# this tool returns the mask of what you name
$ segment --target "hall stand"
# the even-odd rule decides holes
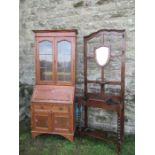
[[[84,118],[82,119],[82,111],[79,118],[79,123],[78,132],[80,137],[85,136],[89,136],[104,140],[105,141],[114,143],[116,146],[117,154],[120,154],[121,150],[121,146],[124,140],[124,103],[125,81],[125,30],[107,29],[103,29],[84,37],[84,96],[79,96],[78,99],[78,107],[83,109]],[[99,108],[117,113],[117,132],[106,131],[102,131],[94,129],[88,127],[88,107]],[[104,67],[100,67],[101,74],[101,77],[96,79],[91,79],[90,81],[89,75],[90,71],[88,68],[89,62],[93,62],[95,58],[93,51],[98,47],[108,45],[110,49],[110,55],[109,62]],[[110,80],[104,75],[109,74],[110,74],[114,71],[111,69],[109,69],[113,66],[119,67],[120,79],[118,80],[111,80],[112,76],[114,79],[114,75],[110,75]],[[99,38],[97,37],[101,37],[102,42],[100,43],[96,42],[97,45],[94,45],[94,48],[89,48],[88,50],[88,43],[95,38]],[[100,86],[100,92],[90,92],[89,85],[91,84]],[[112,88],[107,91],[105,86],[107,85],[111,85],[110,86],[114,87],[114,95],[112,89]],[[118,95],[115,91],[115,86],[119,86],[119,92]],[[115,59],[121,65],[114,65],[112,64]],[[83,120],[84,123],[82,123],[82,120]],[[118,37],[119,39],[116,38]],[[106,69],[106,74],[105,72]]]

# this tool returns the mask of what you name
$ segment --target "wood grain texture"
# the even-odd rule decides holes
[[[74,128],[75,130],[74,123],[74,107],[75,85],[75,58],[76,42],[75,44],[76,38],[77,30],[34,30],[35,34],[36,43],[35,44],[35,54],[36,76],[36,84],[34,87],[33,94],[31,100],[31,119],[32,137],[34,138],[41,134],[58,134],[66,138],[72,142],[74,138]],[[57,43],[64,40],[71,42],[71,68],[70,72],[71,76],[71,81],[62,81],[58,80],[57,76],[58,50]],[[51,80],[41,80],[40,73],[39,50],[39,42],[46,40],[52,43],[52,50],[53,54],[52,61],[53,62],[52,67],[52,76]]]

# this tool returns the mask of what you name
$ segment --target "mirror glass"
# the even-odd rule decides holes
[[[98,65],[102,66],[102,67],[106,65],[109,60],[110,54],[110,49],[107,47],[103,46],[98,48],[95,50],[95,58]]]

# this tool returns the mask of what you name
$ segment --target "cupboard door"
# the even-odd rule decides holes
[[[67,114],[54,113],[53,116],[53,131],[56,132],[69,132],[70,130],[70,122],[69,115]]]
[[[69,37],[64,37],[60,38],[57,38],[56,40],[56,44],[57,50],[56,48],[57,60],[57,83],[72,83],[73,66],[73,63],[71,62],[75,61],[73,59],[73,38]]]
[[[53,38],[45,37],[40,37],[42,38],[38,38],[37,52],[38,56],[38,70],[37,68],[38,72],[38,77],[40,82],[44,83],[48,83],[52,82],[53,78],[53,71],[54,65],[53,67],[54,63],[53,65],[54,59],[54,43],[52,39]]]
[[[50,131],[51,130],[50,125],[51,127],[51,117],[50,112],[46,111],[35,111],[34,114],[34,127],[36,130],[45,131]]]

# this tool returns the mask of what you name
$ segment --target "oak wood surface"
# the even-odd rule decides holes
[[[63,136],[72,142],[74,139],[74,129],[75,131],[74,122],[74,107],[75,85],[75,78],[76,48],[76,38],[77,30],[71,29],[73,30],[32,30],[35,34],[35,58],[36,80],[36,84],[34,87],[33,94],[31,100],[31,126],[32,130],[31,132],[33,138],[41,134],[58,134]],[[69,41],[71,45],[71,68],[70,73],[71,77],[70,81],[62,81],[58,80],[58,74],[57,70],[58,60],[58,41]],[[39,48],[39,43],[43,41],[47,41],[52,43],[52,70],[51,68],[52,75],[50,80],[42,80],[40,75],[40,71]]]

